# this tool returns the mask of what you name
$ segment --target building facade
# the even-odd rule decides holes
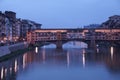
[[[1,11],[0,14],[0,43],[4,42],[5,39],[4,39],[6,35],[5,32],[6,32],[5,29],[5,16]]]
[[[120,28],[120,15],[115,15],[110,17],[109,18],[106,22],[105,22],[101,24],[101,27],[104,28]]]
[[[28,38],[26,36],[28,35],[26,34],[29,30],[30,31],[38,29],[41,29],[42,24],[40,24],[30,20],[26,20],[24,19],[20,22],[22,22],[21,25],[20,33],[20,37],[25,40]]]
[[[40,29],[41,29],[42,24],[37,23],[33,21],[21,19],[16,18],[16,13],[11,11],[5,11],[4,13],[0,12],[0,43],[6,43],[15,42],[22,41],[26,40],[26,33],[31,30]]]

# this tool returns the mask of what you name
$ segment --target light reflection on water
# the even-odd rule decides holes
[[[67,65],[69,68],[70,60],[70,56],[68,51],[67,53]]]
[[[82,57],[83,61],[83,67],[85,67],[85,53],[83,53],[83,59]]]
[[[113,60],[113,56],[114,52],[113,54],[114,49],[113,51],[114,48],[112,46],[110,50],[111,52],[111,60]]]
[[[3,79],[3,66],[1,69],[1,79]]]
[[[82,48],[81,47],[80,45],[67,44],[63,45],[65,46],[69,45],[69,49],[68,47],[66,48],[60,49],[62,50],[55,49],[55,45],[52,49],[53,43],[52,45],[44,46],[42,48],[38,47],[40,48],[37,47],[37,55],[36,53],[36,49],[32,51],[26,52],[26,53],[15,58],[13,58],[7,61],[3,62],[0,63],[1,76],[1,80],[81,80],[119,80],[120,78],[120,57],[119,50],[113,47],[105,48],[107,47],[98,47],[99,51],[95,53],[94,53],[90,50]],[[78,46],[74,48],[73,48],[74,46]],[[70,47],[71,45],[72,47],[71,49]]]
[[[38,53],[38,47],[35,47],[35,52]]]

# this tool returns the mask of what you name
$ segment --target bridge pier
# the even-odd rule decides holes
[[[88,47],[89,49],[93,49],[95,52],[97,50],[96,45],[94,33],[91,37],[90,42],[89,40]]]
[[[88,43],[88,49],[92,50],[93,52],[91,53],[96,53],[97,52],[97,48],[96,45],[95,40],[90,40]]]
[[[95,40],[91,40],[89,46],[89,48],[94,49],[96,49],[96,45]]]
[[[62,41],[58,40],[56,43],[56,48],[58,49],[62,49]]]

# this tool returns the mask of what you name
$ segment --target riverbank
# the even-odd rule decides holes
[[[11,45],[5,46],[0,47],[0,62],[4,60],[6,60],[11,57],[15,56],[19,54],[24,53],[24,52],[29,50],[27,42],[22,42],[20,43],[15,44]]]
[[[11,58],[24,53],[24,52],[29,51],[29,48],[25,48],[25,49],[15,51],[10,53],[11,54],[7,54],[5,55],[0,57],[0,62],[5,61]]]

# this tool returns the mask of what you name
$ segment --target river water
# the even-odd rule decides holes
[[[54,47],[56,46],[52,44],[50,45],[44,46],[40,48],[41,47],[36,47],[35,50],[31,51],[29,51],[23,54],[10,59],[6,61],[0,62],[0,80],[120,80],[120,50],[117,48],[110,46],[112,47],[98,47],[96,51],[97,52],[93,51],[87,49],[87,45],[81,42],[70,42],[63,45],[63,49],[59,50]]]

